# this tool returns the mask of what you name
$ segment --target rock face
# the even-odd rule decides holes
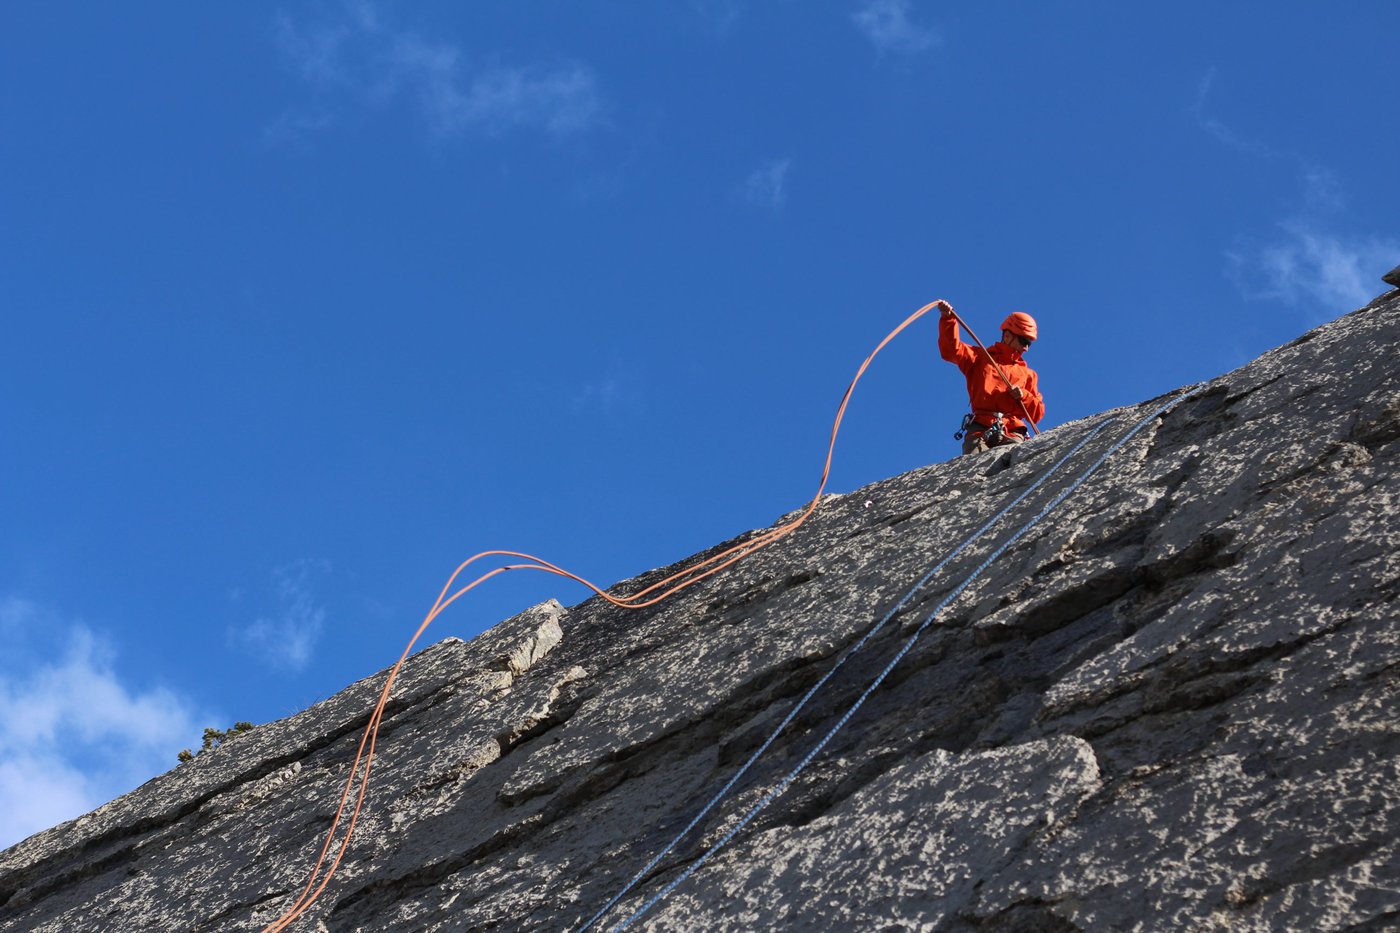
[[[1395,458],[1400,448],[1400,290],[1208,384],[1148,425],[949,604],[819,755],[765,808],[635,924],[649,930],[1375,930],[1400,928],[1400,516]],[[784,778],[847,711],[939,602],[1158,403],[1065,424],[1019,447],[931,466],[826,501],[795,535],[649,610],[621,611],[602,601],[537,606],[467,643],[450,638],[410,659],[383,721],[369,805],[339,872],[295,930],[561,930],[581,928],[694,817],[824,674],[943,557],[1103,425],[1055,474],[920,589],[833,675],[718,805],[593,928],[614,928],[674,880]],[[304,886],[383,676],[372,677],[290,719],[265,725],[81,818],[0,853],[0,931],[256,930],[277,919]],[[617,587],[627,593],[669,572],[661,569]]]

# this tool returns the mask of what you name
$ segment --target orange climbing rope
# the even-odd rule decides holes
[[[743,558],[786,537],[802,525],[818,505],[829,477],[837,434],[854,389],[873,360],[899,333],[942,302],[934,301],[917,310],[890,332],[864,360],[845,391],[834,420],[820,482],[812,499],[794,519],[700,561],[627,596],[615,596],[590,581],[541,558],[520,552],[503,550],[484,551],[465,560],[450,574],[439,596],[389,672],[361,741],[325,840],[305,887],[295,903],[273,922],[264,927],[262,933],[279,933],[303,915],[322,894],[345,856],[367,796],[368,785],[380,724],[394,684],[413,647],[430,624],[453,602],[495,575],[514,570],[539,570],[576,581],[619,608],[639,609],[655,605],[673,594],[727,568]],[[472,563],[491,557],[518,559],[521,563],[508,563],[486,572],[452,592],[457,581]],[[351,810],[339,846],[327,865],[347,806]],[[969,327],[968,333],[986,353],[986,349]],[[352,791],[356,793],[353,807],[349,806]]]

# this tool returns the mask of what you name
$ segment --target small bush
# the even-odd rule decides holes
[[[203,730],[203,739],[201,747],[198,751],[193,752],[189,749],[185,749],[179,752],[177,758],[181,764],[194,759],[199,754],[221,746],[234,738],[255,728],[251,722],[240,721],[234,723],[231,728],[224,730],[208,727]]]

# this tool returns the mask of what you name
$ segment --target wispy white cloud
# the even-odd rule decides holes
[[[602,119],[603,100],[594,71],[578,62],[536,62],[514,65],[471,61],[457,45],[393,27],[368,0],[347,5],[342,16],[334,22],[305,25],[285,15],[277,20],[277,43],[292,70],[302,78],[317,96],[307,113],[294,109],[276,119],[263,133],[267,143],[292,143],[338,122],[336,110],[352,107],[388,107],[401,100],[414,109],[436,134],[454,136],[475,133],[497,135],[509,130],[533,130],[557,137],[582,133]]]
[[[0,851],[34,834],[86,813],[123,792],[118,789],[106,795],[94,792],[93,781],[70,763],[51,753],[0,752]]]
[[[780,208],[786,202],[787,192],[787,178],[792,160],[788,158],[771,160],[747,175],[741,189],[742,198],[748,203],[757,206],[772,209]]]
[[[1341,207],[1343,202],[1339,179],[1328,169],[1315,163],[1300,151],[1278,147],[1268,142],[1237,131],[1210,113],[1207,104],[1217,79],[1217,69],[1211,68],[1199,79],[1194,100],[1188,111],[1200,129],[1226,148],[1243,155],[1266,161],[1290,163],[1294,166],[1306,202],[1309,206],[1330,209]]]
[[[1312,211],[1335,211],[1345,207],[1345,198],[1340,180],[1331,170],[1318,166],[1305,164],[1301,168],[1299,178],[1302,189],[1305,208]]]
[[[273,612],[259,616],[244,628],[230,630],[230,640],[276,669],[303,670],[311,659],[324,627],[326,611],[319,603],[315,587],[332,571],[328,561],[304,559],[275,569],[272,575],[277,607]]]
[[[634,369],[618,349],[614,348],[607,352],[605,365],[596,363],[586,368],[591,377],[578,383],[569,402],[573,410],[585,415],[615,417],[633,409],[640,399],[638,378]]]
[[[329,112],[311,113],[307,112],[287,111],[266,125],[262,131],[262,143],[271,148],[283,148],[302,149],[311,137],[333,125],[337,121]]]
[[[350,77],[342,63],[343,47],[355,35],[348,24],[338,23],[306,28],[301,27],[285,14],[281,14],[276,20],[276,41],[285,59],[302,78],[322,88],[350,83]]]
[[[393,80],[402,82],[418,100],[419,106],[437,132],[450,135],[477,129],[492,133],[514,128],[531,128],[562,136],[587,129],[600,114],[601,104],[593,72],[580,65],[493,67],[466,74],[459,50],[449,44],[431,44],[413,35],[402,36],[397,40],[392,51]]]
[[[914,54],[926,51],[940,44],[941,38],[935,30],[917,25],[910,19],[910,0],[865,0],[851,17],[856,25],[877,50],[884,53]]]
[[[0,634],[7,637],[21,632],[25,629],[31,627],[39,620],[41,613],[40,607],[32,601],[11,595],[0,599]]]
[[[361,69],[364,57],[373,55],[376,39],[384,32],[377,9],[367,0],[349,0],[342,5],[342,15],[334,19],[311,24],[302,24],[284,12],[278,15],[275,22],[275,39],[287,62],[304,79],[322,89],[357,86],[362,79]]]
[[[1400,258],[1400,240],[1335,234],[1305,220],[1281,222],[1277,235],[1262,241],[1244,241],[1226,254],[1230,276],[1247,299],[1279,300],[1294,304],[1309,304],[1319,306],[1318,320],[1329,320],[1344,311],[1366,304],[1384,289],[1379,278]]]
[[[1194,100],[1188,110],[1200,128],[1226,148],[1257,160],[1292,164],[1298,192],[1298,205],[1268,233],[1242,235],[1225,255],[1227,275],[1246,299],[1277,301],[1292,305],[1317,307],[1313,320],[1329,320],[1341,312],[1365,304],[1381,290],[1380,279],[1400,254],[1400,240],[1338,230],[1338,218],[1346,202],[1342,182],[1330,169],[1317,164],[1299,151],[1283,148],[1238,132],[1208,112],[1207,104],[1218,74],[1213,67],[1199,79]]]
[[[33,603],[11,597],[0,603],[2,623],[30,625],[40,621],[51,631],[62,629],[67,645],[61,660],[42,662],[10,652],[0,664],[0,750],[0,849],[33,833],[89,811],[175,764],[175,753],[199,731],[189,702],[163,687],[132,687],[113,669],[114,652],[86,626],[59,621],[55,614]]]
[[[613,412],[621,396],[622,388],[621,380],[615,377],[606,377],[600,380],[583,384],[578,389],[572,401],[575,410],[588,409],[600,409],[605,412]]]
[[[1263,141],[1245,136],[1240,134],[1207,112],[1206,104],[1215,84],[1218,70],[1212,67],[1198,80],[1195,99],[1188,111],[1201,129],[1227,148],[1245,154],[1268,159],[1302,159],[1296,154],[1279,150]]]
[[[692,10],[714,33],[722,35],[728,32],[740,18],[742,10],[738,0],[690,0],[689,4]]]

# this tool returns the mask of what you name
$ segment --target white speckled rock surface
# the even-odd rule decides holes
[[[1380,930],[1400,928],[1400,491],[1394,459],[1400,448],[1400,290],[1212,382],[1147,428],[952,604],[797,782],[633,929],[672,930]],[[1028,519],[1149,410],[1147,404],[1058,427],[1019,448],[930,466],[827,501],[793,537],[653,609],[627,613],[596,598],[569,609],[546,602],[465,643],[451,638],[411,658],[384,721],[368,809],[340,872],[295,931],[570,930],[589,919],[694,815],[838,657],[938,560],[1101,422],[1111,422],[1050,482],[1005,518],[1006,533]],[[261,727],[93,812],[0,852],[0,931],[258,930],[285,910],[305,881],[383,675],[378,674],[294,717]],[[784,776],[864,689],[932,608],[1003,539],[1000,528],[949,566],[838,672],[737,787],[605,920],[609,928],[666,885]],[[617,587],[625,593],[665,574],[661,569]]]

